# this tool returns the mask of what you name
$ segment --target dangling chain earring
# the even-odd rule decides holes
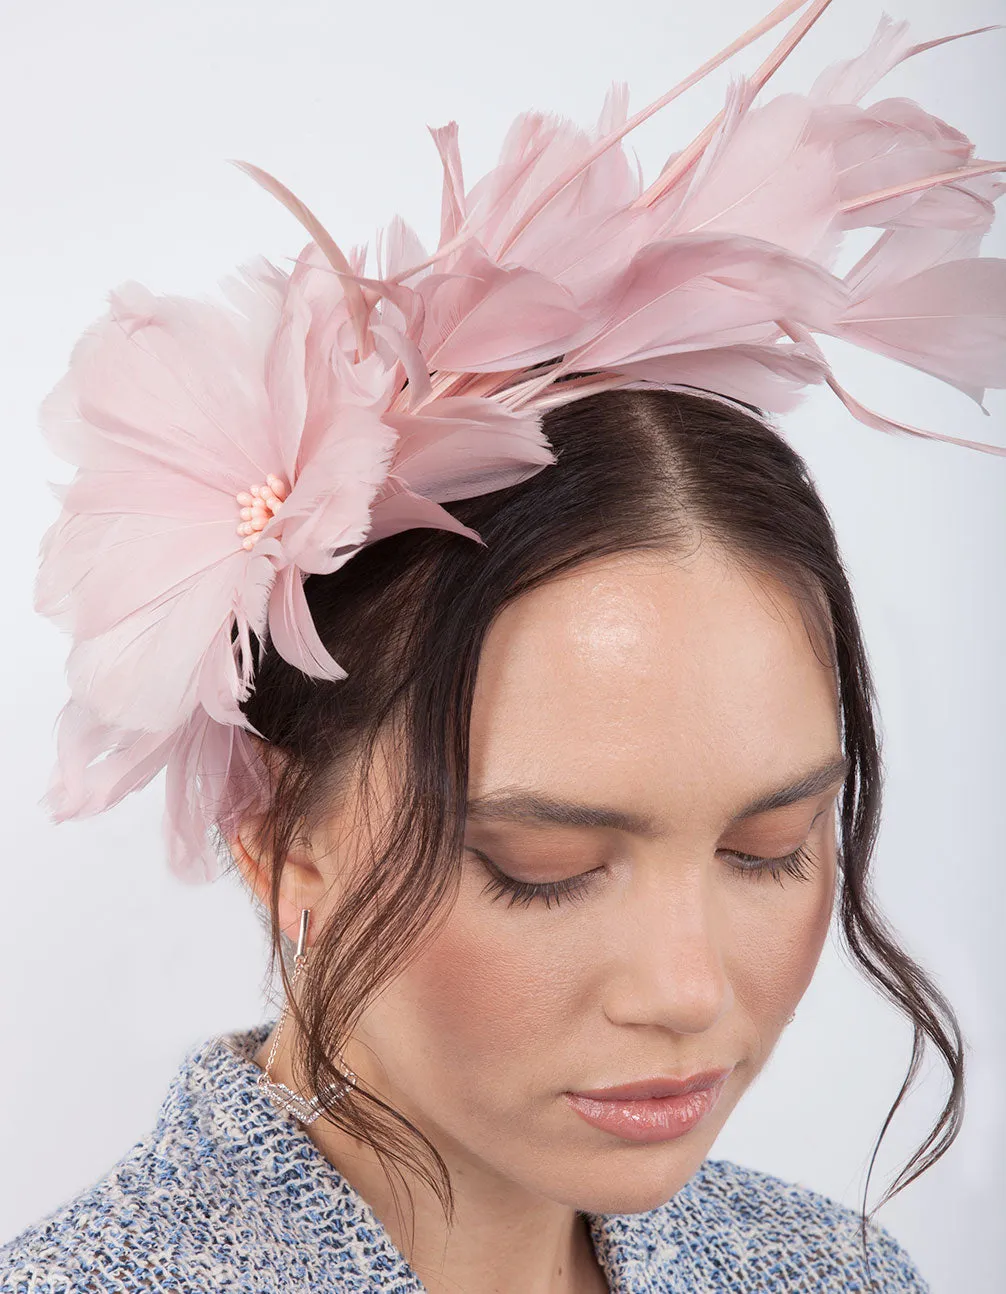
[[[318,1095],[307,1098],[283,1084],[272,1080],[270,1073],[284,1025],[288,1016],[290,1003],[287,997],[269,1054],[264,1072],[258,1077],[257,1086],[267,1094],[273,1105],[282,1111],[292,1115],[304,1124],[311,1124],[324,1110]],[[306,943],[311,909],[304,909],[301,913],[300,927],[294,962],[294,971],[291,980],[291,993],[307,962]],[[327,1093],[341,1097],[357,1080],[357,1075],[347,1068],[340,1054],[339,1059],[343,1064],[344,1080],[329,1085]]]

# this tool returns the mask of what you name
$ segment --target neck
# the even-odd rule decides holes
[[[586,1218],[571,1207],[535,1195],[486,1168],[479,1160],[423,1129],[447,1164],[454,1192],[455,1216],[450,1229],[438,1198],[428,1186],[403,1169],[409,1193],[393,1190],[372,1148],[321,1117],[305,1129],[319,1150],[368,1204],[429,1294],[497,1294],[518,1289],[524,1294],[606,1294],[608,1286],[595,1254]],[[284,1036],[270,1070],[274,1079],[294,1087]],[[263,1069],[273,1038],[268,1037],[254,1060]]]

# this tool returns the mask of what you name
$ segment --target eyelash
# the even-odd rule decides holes
[[[741,853],[737,851],[730,851],[733,856],[747,865],[735,869],[757,880],[769,876],[781,885],[785,875],[801,881],[809,880],[815,857],[805,844],[791,853],[780,858],[768,859]]]
[[[517,880],[500,871],[481,851],[471,849],[490,872],[490,877],[482,892],[489,895],[492,902],[504,897],[508,898],[507,906],[520,905],[526,907],[536,900],[543,901],[548,909],[565,899],[582,901],[590,887],[590,878],[599,868],[558,881],[541,883],[530,883]],[[781,885],[785,875],[801,881],[809,879],[815,856],[804,844],[791,853],[779,858],[766,858],[730,851],[735,858],[742,860],[742,866],[735,866],[735,870],[751,879],[761,880],[769,876]]]

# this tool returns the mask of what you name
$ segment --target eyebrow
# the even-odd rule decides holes
[[[468,800],[467,816],[480,821],[504,821],[526,825],[552,825],[583,828],[607,828],[642,836],[657,836],[661,830],[650,816],[605,807],[558,799],[532,790],[517,787],[502,789]],[[832,759],[803,773],[790,783],[767,791],[745,805],[731,817],[732,824],[759,814],[790,805],[824,792],[840,779],[844,780],[851,768],[851,760],[844,756]]]

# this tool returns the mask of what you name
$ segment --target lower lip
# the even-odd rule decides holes
[[[725,1081],[725,1077],[711,1087],[675,1096],[632,1100],[622,1098],[603,1100],[564,1093],[567,1102],[590,1124],[627,1140],[641,1142],[661,1142],[675,1139],[687,1133],[709,1114],[717,1102]]]

